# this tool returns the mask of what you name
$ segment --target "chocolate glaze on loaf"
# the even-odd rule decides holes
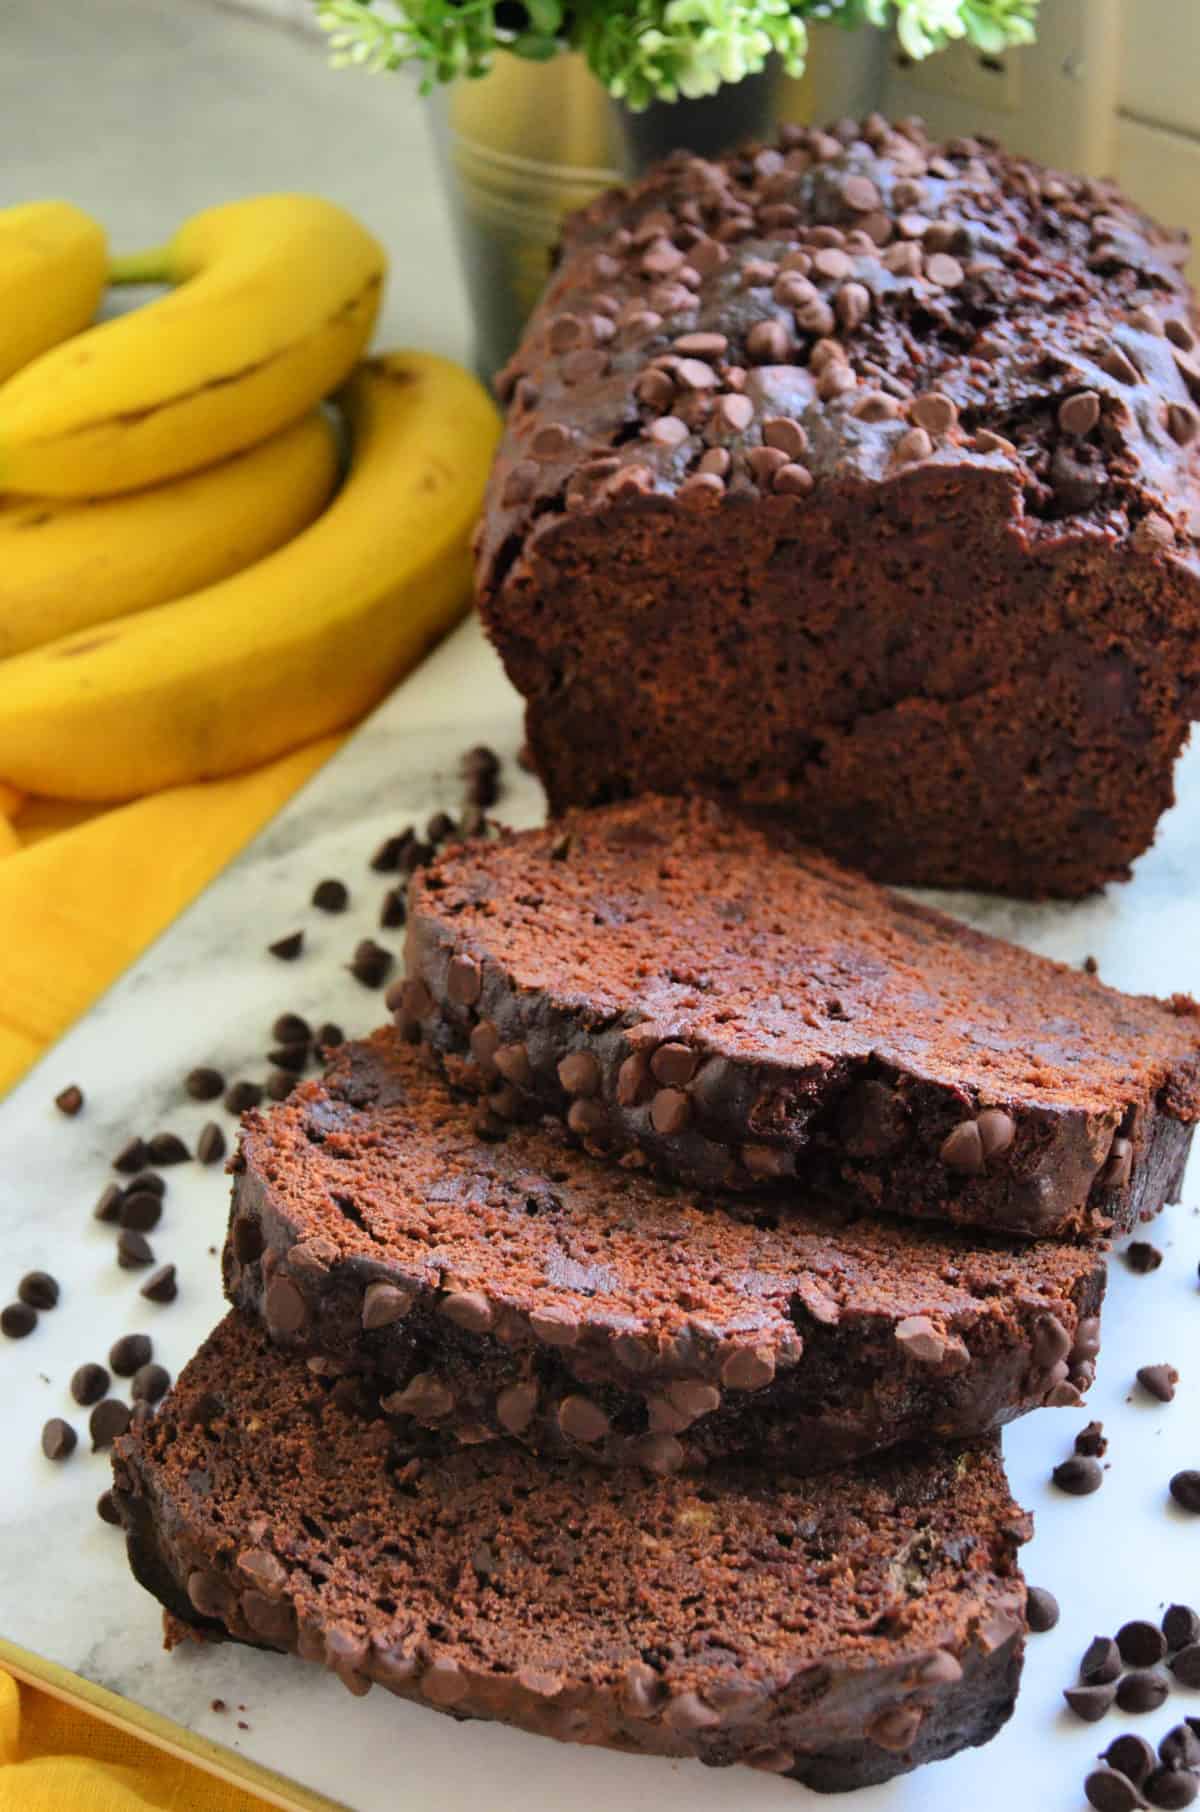
[[[1088,976],[972,930],[749,825],[707,801],[647,799],[569,815],[557,824],[451,850],[412,882],[402,1025],[431,1044],[455,1081],[486,1089],[494,1113],[555,1112],[590,1149],[634,1154],[687,1181],[739,1189],[797,1176],[808,1190],[892,1212],[1033,1233],[1094,1237],[1131,1226],[1175,1198],[1200,1104],[1200,1017],[1194,1001],[1123,996]]]
[[[1050,1243],[1015,1247],[946,1231],[807,1209],[797,1189],[768,1203],[671,1190],[571,1149],[561,1128],[516,1127],[502,1144],[479,1141],[470,1104],[455,1100],[393,1031],[341,1050],[325,1081],[305,1083],[269,1114],[248,1116],[238,1159],[224,1277],[231,1301],[262,1319],[276,1342],[308,1354],[321,1371],[370,1373],[392,1412],[465,1441],[509,1433],[540,1452],[571,1450],[608,1464],[635,1463],[663,1474],[737,1455],[809,1472],[904,1440],[974,1436],[1042,1403],[1077,1406],[1098,1349],[1104,1261],[1094,1249]]]
[[[637,1471],[602,1472],[570,1460],[539,1461],[507,1442],[423,1455],[378,1411],[269,1345],[262,1333],[230,1315],[187,1367],[157,1414],[115,1444],[116,1495],[135,1575],[166,1607],[173,1640],[188,1630],[295,1653],[328,1666],[357,1694],[373,1683],[455,1716],[497,1719],[547,1736],[726,1765],[742,1761],[830,1791],[864,1786],[991,1737],[1011,1713],[1020,1670],[1025,1592],[1015,1557],[1029,1522],[1013,1503],[994,1446],[949,1447],[806,1482],[749,1470],[650,1480]]]
[[[828,132],[784,127],[780,142],[709,162],[681,154],[571,219],[560,264],[500,388],[512,405],[479,536],[477,576],[482,616],[527,707],[529,743],[555,810],[650,791],[703,791],[781,812],[809,840],[883,880],[1077,896],[1128,872],[1172,797],[1172,765],[1200,705],[1200,566],[1196,515],[1200,377],[1183,236],[1158,229],[1110,184],[1068,177],[969,138],[931,144],[919,123],[873,118]]]

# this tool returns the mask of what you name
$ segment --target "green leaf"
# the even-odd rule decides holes
[[[516,37],[508,47],[515,54],[528,60],[539,61],[548,61],[556,55],[560,48],[559,40],[552,36],[543,36],[533,32],[526,32]]]

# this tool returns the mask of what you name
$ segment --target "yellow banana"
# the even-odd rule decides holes
[[[35,499],[0,502],[0,658],[16,654],[100,623],[133,614],[216,583],[267,556],[308,526],[328,501],[337,475],[338,451],[334,426],[316,411],[261,445],[208,469],[141,492],[89,502]]]
[[[85,213],[66,202],[46,201],[0,210],[0,382],[61,341],[87,327],[96,311],[107,280],[107,248],[104,230]]]
[[[0,388],[0,491],[56,496],[97,496],[143,488],[210,464],[262,441],[303,415],[347,377],[371,336],[387,264],[381,246],[347,212],[330,202],[302,195],[275,195],[227,204],[196,216],[160,251],[116,259],[110,269],[114,282],[161,281],[178,288],[45,354]]]
[[[23,790],[74,799],[120,799],[180,783],[239,771],[351,721],[382,696],[466,607],[470,591],[469,541],[498,433],[496,413],[482,388],[467,372],[430,355],[403,352],[362,366],[342,397],[352,433],[351,469],[337,497],[312,526],[266,560],[204,591],[0,663],[0,776]]]

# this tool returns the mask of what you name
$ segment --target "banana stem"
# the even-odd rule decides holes
[[[159,246],[128,254],[113,256],[109,264],[109,285],[160,284],[172,282],[171,263],[171,247]]]

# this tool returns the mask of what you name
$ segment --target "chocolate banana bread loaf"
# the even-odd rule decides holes
[[[1190,999],[1135,998],[901,898],[703,800],[646,799],[569,815],[558,824],[452,849],[413,880],[401,1022],[440,1055],[454,1081],[484,1088],[496,1116],[552,1111],[590,1148],[639,1157],[684,1180],[737,1188],[797,1177],[807,1192],[893,1212],[1042,1235],[1098,1236],[1131,1226],[1176,1197],[1200,1103],[1200,1011]]]
[[[478,540],[478,595],[484,621],[527,708],[529,742],[554,810],[650,791],[703,791],[782,813],[809,840],[883,880],[1075,897],[1127,873],[1172,797],[1172,765],[1200,705],[1200,587],[1196,464],[1200,373],[1182,236],[1159,229],[1107,183],[1070,178],[971,138],[931,144],[919,122],[873,118],[827,131],[785,127],[778,142],[710,162],[681,154],[570,220],[560,264],[500,388],[512,405]]]
[[[135,1575],[166,1607],[173,1636],[188,1628],[318,1660],[359,1693],[372,1682],[457,1717],[495,1718],[544,1735],[725,1765],[742,1761],[830,1791],[865,1785],[990,1738],[1011,1713],[1021,1664],[1024,1592],[1016,1556],[1029,1522],[1013,1503],[994,1446],[949,1447],[806,1482],[747,1469],[653,1480],[634,1470],[603,1472],[568,1459],[540,1462],[508,1442],[426,1454],[398,1435],[379,1406],[354,1400],[231,1314],[190,1363],[156,1415],[115,1443],[116,1495]]]
[[[238,1157],[224,1275],[230,1300],[263,1320],[273,1340],[307,1354],[328,1373],[369,1372],[389,1412],[469,1442],[509,1433],[542,1453],[568,1449],[609,1464],[634,1463],[663,1474],[737,1455],[805,1473],[905,1440],[975,1436],[1039,1404],[1078,1405],[1098,1348],[1104,1260],[1094,1248],[1046,1242],[1014,1246],[937,1229],[808,1209],[797,1187],[769,1205],[671,1190],[571,1149],[561,1128],[515,1127],[504,1143],[481,1143],[470,1104],[456,1100],[393,1030],[341,1050],[324,1082],[309,1081],[268,1114],[248,1116]]]

